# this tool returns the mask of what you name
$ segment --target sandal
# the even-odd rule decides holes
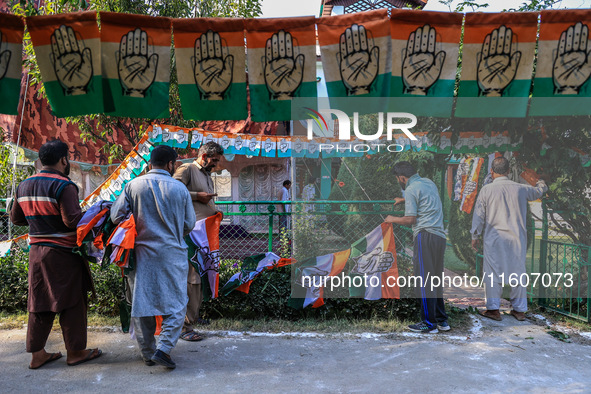
[[[90,361],[99,357],[102,355],[102,350],[98,349],[89,349],[88,352],[87,356],[83,359],[72,363],[67,363],[68,366],[75,366],[81,364],[85,362]]]
[[[198,333],[194,331],[189,331],[181,334],[180,339],[182,339],[186,341],[200,341],[204,339],[205,338]]]
[[[30,365],[29,364],[29,369],[37,369],[51,362],[59,359],[62,357],[62,353],[60,352],[56,353],[50,353],[50,357],[41,364],[35,367],[33,367]]]

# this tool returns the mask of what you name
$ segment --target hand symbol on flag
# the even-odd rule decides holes
[[[579,22],[562,32],[559,42],[557,53],[553,67],[553,79],[556,89],[555,93],[562,95],[573,94],[578,94],[581,87],[591,76],[591,51],[587,52],[588,38],[588,26]]]
[[[521,52],[515,50],[516,45],[513,44],[513,35],[511,29],[502,26],[497,29],[493,30],[492,33],[487,35],[482,46],[482,52],[478,54],[478,60],[477,79],[479,88],[483,96],[494,97],[498,97],[502,96],[504,90],[515,78],[521,56]]]
[[[78,42],[76,38],[76,33],[70,26],[61,25],[60,28],[55,30],[51,37],[51,43],[52,51],[50,58],[52,64],[57,78],[64,91],[64,95],[81,95],[87,93],[88,86],[93,74],[92,57],[91,48],[83,48],[83,41]]]
[[[225,93],[231,85],[233,78],[233,69],[234,59],[232,55],[223,56],[224,48],[219,33],[209,30],[195,40],[194,55],[191,59],[194,73],[195,82],[200,93],[201,99],[210,100],[223,100]]]
[[[11,51],[8,49],[2,51],[2,33],[0,30],[0,80],[4,78],[7,72],[9,63],[11,58]]]
[[[402,77],[405,87],[406,92],[415,95],[427,95],[429,88],[439,79],[446,56],[445,51],[440,51],[435,55],[436,39],[436,29],[427,25],[418,28],[410,34],[404,56],[402,71]]]
[[[295,92],[302,84],[305,60],[305,56],[301,54],[294,58],[294,48],[291,33],[280,30],[267,40],[266,45],[264,63],[264,77],[267,88],[273,100],[287,100],[294,96]]]
[[[119,79],[125,96],[144,98],[148,89],[153,83],[156,77],[158,61],[158,54],[153,54],[153,48],[148,46],[148,38],[147,33],[139,28],[129,32],[121,38],[119,50],[117,54],[117,59]]]
[[[354,24],[343,33],[340,38],[340,51],[336,54],[342,80],[347,90],[347,95],[357,95],[369,93],[371,86],[377,77],[379,65],[379,47],[373,45],[368,37],[365,27]]]

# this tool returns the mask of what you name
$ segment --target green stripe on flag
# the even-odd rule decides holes
[[[259,85],[249,84],[250,92],[252,121],[256,122],[298,120],[296,116],[292,116],[292,100],[271,100],[269,96],[269,92],[266,85]],[[305,103],[305,106],[316,108],[317,95],[316,82],[302,82],[296,93],[298,104]]]
[[[229,89],[225,94],[224,100],[204,100],[200,99],[199,92],[195,84],[191,84],[179,85],[179,92],[181,99],[181,105],[184,119],[203,120],[242,120],[246,119],[248,115],[247,108],[247,102],[246,83],[233,83]]]
[[[169,117],[169,82],[154,82],[148,89],[144,98],[131,97],[123,95],[122,88],[119,79],[109,79],[103,78],[104,101],[105,115],[128,117],[147,118],[154,119]]]
[[[0,96],[3,100],[0,100],[0,114],[17,115],[18,113],[18,106],[20,98],[21,83],[20,79],[7,78],[3,78],[0,82]]]
[[[63,87],[57,80],[44,83],[47,95],[53,114],[57,117],[63,117],[101,113],[104,111],[103,106],[103,98],[101,80],[102,76],[98,75],[92,77],[88,86],[88,90],[86,94],[78,95],[64,95]]]

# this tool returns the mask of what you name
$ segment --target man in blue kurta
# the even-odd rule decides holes
[[[190,195],[185,186],[173,178],[177,154],[171,147],[159,146],[152,151],[150,160],[152,168],[147,174],[129,182],[112,207],[111,218],[117,224],[131,212],[134,216],[137,234],[135,245],[136,267],[129,275],[133,295],[131,315],[137,340],[145,363],[149,365],[157,363],[168,368],[177,367],[169,355],[179,339],[184,320],[187,302],[187,278],[189,266],[187,260],[187,246],[183,238],[194,228],[196,219]],[[155,316],[162,316],[162,328],[157,346],[154,336],[156,325]]]

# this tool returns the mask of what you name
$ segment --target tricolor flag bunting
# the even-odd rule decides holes
[[[295,283],[292,283],[292,292],[288,305],[296,309],[301,309],[310,305],[315,308],[324,305],[323,293],[323,289],[327,279],[331,276],[336,276],[342,272],[351,253],[351,248],[347,250],[322,256],[316,257],[303,261],[295,270]]]
[[[376,300],[384,298],[400,298],[400,290],[397,284],[398,275],[397,260],[397,256],[392,223],[382,223],[369,234],[355,243],[351,247],[351,255],[354,265],[350,272],[352,286],[349,293],[353,297],[361,297],[367,300]],[[397,280],[392,279],[388,280],[389,276]]]
[[[247,99],[244,40],[244,20],[227,18],[201,18],[197,19],[173,19],[176,65],[178,74],[180,99],[184,118],[198,120],[242,120],[247,118]]]
[[[16,115],[18,111],[18,106],[20,97],[22,68],[22,45],[24,29],[24,22],[22,18],[15,15],[0,13],[0,98],[0,114]]]
[[[240,272],[234,274],[224,286],[221,291],[221,295],[227,295],[235,290],[248,294],[250,289],[250,287],[255,278],[262,274],[265,270],[269,270],[280,267],[292,264],[295,261],[291,259],[283,259],[271,252],[267,252],[267,253],[251,256],[244,259],[242,263]]]
[[[589,43],[589,28],[591,24],[591,9],[582,10],[550,10],[542,11],[536,71],[533,94],[529,112],[529,116],[560,116],[591,115],[591,83],[589,83],[591,75],[591,47]]]
[[[219,212],[214,215],[196,222],[194,229],[184,238],[189,248],[188,255],[189,261],[197,271],[201,277],[204,300],[218,297],[219,277],[219,264],[220,260],[219,253],[219,231],[223,213]]]
[[[171,20],[168,18],[106,12],[100,12],[104,101],[105,112],[107,115],[153,119],[169,117],[169,95],[171,44]]]
[[[418,11],[420,10],[391,9],[392,64],[392,72],[389,105],[389,110],[397,112],[408,112],[418,116],[450,117],[452,113],[453,99],[463,15],[459,13]]]
[[[465,20],[461,77],[456,108],[454,116],[467,118],[488,117],[525,117],[527,108],[533,69],[533,64],[536,41],[538,13],[531,12],[523,13],[468,13]]]
[[[37,63],[39,67],[48,99],[55,116],[60,117],[102,113],[104,109],[101,64],[101,41],[95,11],[87,12],[27,17],[27,25],[35,51]]]
[[[346,112],[359,112],[359,108],[346,108],[346,101],[336,99],[340,97],[358,96],[363,97],[389,97],[392,68],[392,61],[390,23],[386,9],[327,17],[317,18],[318,38],[321,51],[323,68],[328,92],[331,102],[331,107],[340,109]],[[367,108],[368,111],[378,112],[377,108]]]

